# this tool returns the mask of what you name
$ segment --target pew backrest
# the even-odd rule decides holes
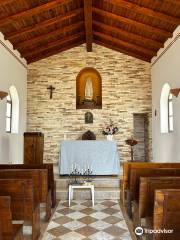
[[[169,163],[165,162],[167,163],[147,162],[127,162],[123,163],[123,181],[126,188],[129,184],[130,178],[130,174],[131,170],[133,167],[136,168],[180,168],[180,163]]]
[[[0,232],[2,239],[12,239],[13,233],[12,221],[11,206],[11,200],[10,196],[0,196]]]
[[[0,169],[47,169],[48,171],[48,185],[50,191],[51,189],[51,195],[52,207],[55,207],[56,205],[56,183],[54,179],[53,164],[51,163],[47,163],[43,164],[0,164]]]
[[[173,232],[172,233],[164,234],[154,234],[153,240],[169,240],[167,239],[179,240],[180,238],[180,188],[179,190],[175,189],[165,189],[161,190],[156,190],[155,193],[155,202],[154,206],[153,223],[153,228],[156,229],[160,229],[173,230]]]
[[[49,187],[55,186],[54,185],[54,179],[53,164],[29,164],[31,165],[27,164],[0,164],[0,169],[47,169],[48,171],[48,183]]]
[[[162,189],[180,189],[180,177],[141,177],[140,179],[140,183],[139,202],[139,216],[140,218],[147,217],[151,217],[153,216],[154,202],[154,198],[155,190]]]
[[[122,190],[121,198],[124,204],[125,204],[125,190],[129,188],[130,180],[130,174],[131,170],[133,167],[138,168],[180,168],[180,163],[165,163],[147,162],[127,162],[123,163],[123,174],[122,187],[121,192]]]
[[[0,169],[47,169],[48,171],[48,180],[49,184],[52,184],[54,182],[54,178],[53,165],[52,163],[46,163],[42,164],[0,164]]]
[[[19,179],[33,179],[34,189],[34,197],[37,203],[42,202],[45,200],[48,193],[48,183],[47,174],[48,174],[46,169],[20,169],[22,170],[16,169],[0,169],[0,179],[12,179],[10,178]]]
[[[32,179],[0,179],[0,196],[10,196],[11,198],[11,202],[12,218],[16,220],[32,220],[31,217],[32,217],[32,213],[36,207],[36,203],[34,200],[34,188]]]
[[[138,201],[139,199],[139,189],[140,177],[146,177],[171,176],[179,176],[180,178],[180,168],[132,168],[130,174],[130,183],[129,187],[131,199],[132,200]]]

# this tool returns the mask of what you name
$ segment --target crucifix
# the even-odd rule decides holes
[[[52,99],[53,90],[54,92],[55,88],[51,85],[47,88],[50,92],[50,99]]]

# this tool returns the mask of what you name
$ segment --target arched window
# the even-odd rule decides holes
[[[14,85],[9,88],[9,95],[7,97],[7,101],[6,118],[6,132],[11,133],[18,133],[19,125],[19,99],[17,91]]]
[[[169,94],[168,103],[168,128],[169,132],[172,132],[173,130],[173,100],[172,102],[173,98],[171,93]]]
[[[171,89],[169,84],[167,83],[166,82],[163,86],[161,93],[160,106],[160,119],[161,133],[167,133],[173,131],[173,109],[172,94],[170,93],[170,89]]]
[[[12,101],[10,93],[7,97],[7,101],[6,112],[6,132],[11,133],[12,123]]]

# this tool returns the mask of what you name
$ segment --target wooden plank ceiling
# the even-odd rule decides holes
[[[86,42],[87,47],[87,51],[92,51],[92,42],[149,62],[153,56],[156,56],[157,51],[163,46],[165,41],[170,37],[175,29],[180,23],[180,0],[87,0],[2,0],[0,3],[0,30],[9,41],[13,44],[14,48],[18,50],[28,63],[34,62],[52,55],[74,47]]]

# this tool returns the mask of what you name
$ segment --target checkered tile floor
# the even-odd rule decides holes
[[[107,200],[103,201],[96,202],[93,208],[90,201],[73,201],[70,208],[67,201],[61,201],[58,206],[52,218],[42,239],[45,240],[56,240],[60,239],[65,240],[131,240],[130,234],[120,209],[118,201]]]

